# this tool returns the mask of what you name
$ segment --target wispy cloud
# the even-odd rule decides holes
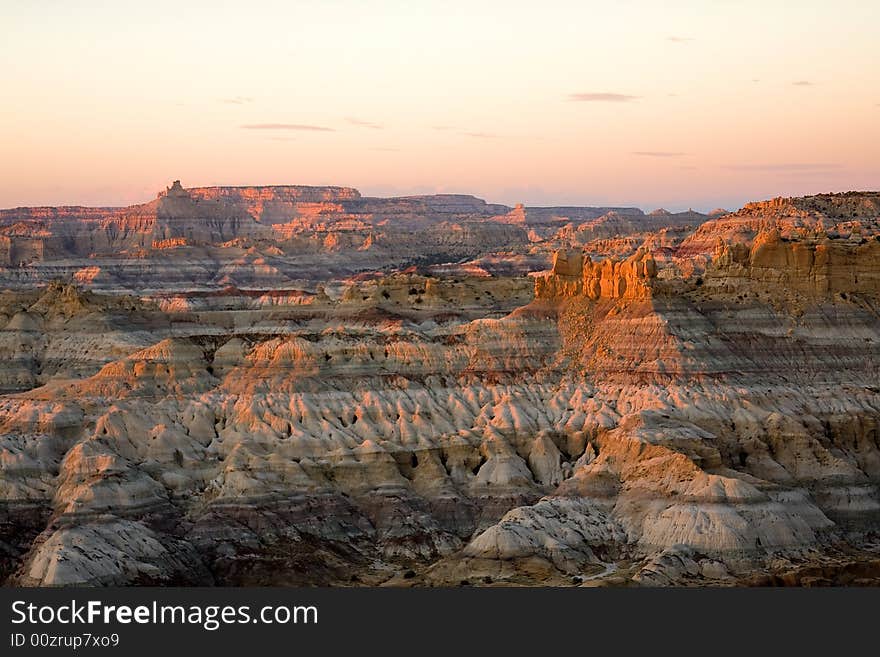
[[[584,92],[582,93],[574,93],[569,95],[569,100],[577,102],[628,102],[636,100],[641,97],[637,96],[617,93],[603,92]]]
[[[687,154],[683,152],[665,151],[635,151],[631,154],[638,156],[661,158],[679,158]]]
[[[399,148],[389,147],[372,147],[368,150],[374,151],[389,152],[399,152],[400,150]]]
[[[383,129],[384,126],[376,123],[360,119],[353,117],[346,118],[347,122],[355,126],[373,129]]]
[[[432,129],[439,131],[448,131],[453,130],[456,128],[454,126],[444,125],[436,125],[431,127],[434,128]]]
[[[465,131],[458,134],[465,136],[473,138],[486,139],[492,139],[497,138],[501,135],[491,133],[474,131]]]
[[[667,40],[674,43],[683,43],[681,44],[688,43],[694,41],[694,39],[690,37],[672,36],[668,36]]]
[[[241,105],[250,103],[254,102],[254,98],[246,96],[234,96],[236,97],[222,98],[219,102],[226,104],[230,104]]]
[[[814,86],[814,83],[810,81],[806,80],[799,80],[793,82],[792,85],[795,86],[807,87],[808,86]]]
[[[323,126],[303,124],[277,123],[260,123],[258,124],[246,124],[241,126],[242,129],[253,130],[297,131],[332,132],[336,129]]]
[[[814,172],[836,170],[842,168],[840,164],[834,163],[823,163],[775,163],[753,164],[743,164],[725,165],[721,168],[737,171],[789,172]]]

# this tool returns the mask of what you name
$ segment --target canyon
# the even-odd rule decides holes
[[[0,210],[0,581],[7,585],[642,586],[880,584],[880,192],[853,192],[753,202],[734,212],[650,212],[624,207],[510,207],[459,194],[374,199],[348,187],[183,187],[176,181],[149,203],[123,208],[44,207]]]

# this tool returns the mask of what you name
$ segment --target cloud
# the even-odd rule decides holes
[[[694,39],[690,37],[671,36],[667,37],[668,41],[676,43],[682,43],[682,44],[694,41]]]
[[[488,139],[497,138],[500,136],[492,133],[480,132],[472,132],[467,131],[463,132],[460,132],[461,135],[473,138]]]
[[[330,132],[335,131],[335,129],[327,127],[314,125],[302,124],[276,123],[260,123],[258,124],[247,124],[240,126],[242,129],[253,130],[276,130],[305,131]]]
[[[818,172],[841,169],[841,165],[834,163],[768,163],[764,164],[746,164],[726,165],[721,168],[737,171],[789,172]]]
[[[439,131],[445,131],[454,130],[455,128],[454,126],[444,125],[436,125],[431,127],[434,128],[432,129]]]
[[[639,96],[615,93],[601,92],[587,92],[583,93],[574,93],[569,95],[569,100],[577,102],[628,102],[639,99]]]
[[[368,150],[374,151],[391,152],[399,152],[400,150],[399,148],[387,147],[372,147]]]
[[[244,96],[237,96],[233,97],[220,99],[220,103],[229,104],[241,105],[253,102],[255,98]]]
[[[799,80],[792,83],[793,86],[800,86],[804,87],[808,86],[812,86],[815,84],[810,81],[806,80]]]
[[[345,119],[351,124],[360,127],[368,128],[373,129],[383,129],[383,126],[379,124],[373,122],[367,121],[352,117],[349,117]]]
[[[631,153],[634,155],[639,156],[661,158],[675,158],[683,156],[687,154],[683,152],[663,151],[636,151]]]

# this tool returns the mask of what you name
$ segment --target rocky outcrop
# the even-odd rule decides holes
[[[855,233],[861,238],[869,239],[880,234],[880,203],[878,194],[869,192],[851,192],[843,194],[827,194],[798,198],[779,197],[768,201],[749,203],[737,212],[724,214],[705,222],[699,227],[678,246],[676,254],[681,259],[710,258],[716,249],[718,243],[750,245],[759,233],[777,231],[782,239],[802,240],[817,237],[848,238]]]
[[[649,299],[652,292],[652,281],[657,277],[657,266],[652,256],[647,251],[639,250],[632,256],[624,260],[609,258],[594,262],[590,256],[582,252],[570,252],[560,251],[555,254],[552,268],[548,275],[535,277],[535,297],[541,299],[545,298],[582,296],[592,299]]]
[[[831,239],[826,235],[819,238],[799,240],[784,240],[776,228],[758,233],[751,245],[720,243],[714,260],[705,277],[708,283],[723,288],[733,294],[750,291],[756,286],[779,295],[798,294],[815,298],[854,295],[876,298],[880,295],[880,238],[865,239],[856,231],[847,239]]]

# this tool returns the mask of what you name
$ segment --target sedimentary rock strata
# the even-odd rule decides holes
[[[489,272],[526,274],[534,264],[544,269],[552,250],[571,245],[581,246],[599,238],[644,233],[671,223],[694,227],[706,217],[695,213],[646,215],[636,208],[512,208],[465,195],[447,194],[393,198],[364,197],[353,188],[288,186],[183,188],[177,181],[148,203],[122,208],[19,208],[0,211],[0,285],[21,289],[59,279],[76,281],[81,287],[117,293],[202,289],[211,290],[228,286],[269,290],[309,289],[331,280],[343,280],[360,273],[453,263],[483,258]]]
[[[786,290],[790,293],[805,295],[817,299],[843,295],[854,295],[867,298],[876,298],[880,285],[880,238],[862,238],[860,232],[855,232],[845,239],[832,239],[825,235],[799,240],[783,240],[776,228],[758,234],[750,246],[743,244],[720,244],[716,258],[708,273],[714,281],[731,292],[755,285]]]
[[[700,227],[612,236],[604,256],[599,242],[560,242],[554,216],[576,212],[494,207],[461,195],[378,201],[344,188],[210,188],[201,191],[170,187],[153,205],[209,208],[176,223],[156,219],[138,238],[94,227],[91,245],[126,240],[148,253],[136,283],[100,285],[104,271],[47,286],[40,283],[47,270],[18,263],[2,273],[11,288],[0,295],[0,385],[0,579],[23,585],[197,584],[578,585],[798,584],[878,582],[880,511],[880,283],[874,194],[779,200],[708,219]],[[318,225],[365,221],[379,244],[398,221],[425,227],[386,268],[332,264],[333,245],[309,250]],[[275,286],[289,271],[278,263],[295,253],[330,259],[329,271]],[[432,249],[468,247],[456,261],[414,265],[409,245],[421,241]],[[149,280],[165,253],[175,254],[156,278],[168,282],[174,259],[185,252],[187,268],[170,288]],[[257,240],[260,250],[217,265],[219,252],[246,253],[251,246],[216,244],[217,240]],[[518,263],[548,262],[549,270],[529,276],[501,265],[506,257]],[[453,224],[492,227],[430,241]],[[62,232],[48,211],[30,221],[52,235]],[[586,209],[576,216],[593,222],[608,212]],[[524,240],[509,252],[505,235]],[[646,235],[626,249],[617,241]]]

